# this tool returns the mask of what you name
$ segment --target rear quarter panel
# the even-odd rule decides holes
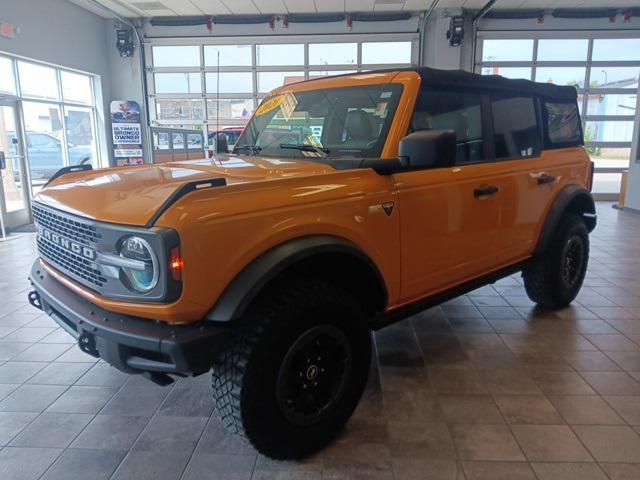
[[[563,189],[569,185],[578,185],[588,190],[589,186],[591,165],[589,157],[583,147],[573,147],[560,149],[544,150],[538,158],[531,160],[530,165],[526,160],[520,168],[521,174],[514,176],[516,182],[513,188],[514,197],[506,196],[504,215],[514,219],[514,239],[524,246],[524,253],[528,255],[532,254],[536,246],[548,214],[555,200]],[[556,177],[556,182],[546,185],[538,185],[538,175],[544,173]]]
[[[534,251],[551,207],[562,190],[569,185],[578,185],[588,190],[591,165],[589,157],[581,146],[561,149],[543,150],[538,157],[517,159],[494,163],[496,181],[500,186],[502,201],[500,225],[501,232],[497,240],[503,265],[509,265],[530,257]],[[544,176],[554,176],[555,182],[540,185],[537,180]]]

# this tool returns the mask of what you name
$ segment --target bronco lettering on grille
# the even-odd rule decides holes
[[[37,228],[37,235],[50,242],[76,254],[92,260],[96,260],[96,252],[92,249],[68,239],[38,225]]]

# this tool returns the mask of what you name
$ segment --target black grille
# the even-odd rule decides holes
[[[75,220],[34,204],[32,208],[35,222],[40,226],[44,228],[60,235],[68,239],[87,246],[91,246],[95,244],[101,236],[92,225],[79,221]]]
[[[107,281],[102,275],[93,261],[64,248],[38,234],[37,243],[40,256],[48,262],[73,278],[89,286],[102,287]],[[101,236],[93,225],[67,217],[56,212],[33,204],[34,221],[38,226],[57,234],[67,239],[94,249],[97,241]]]
[[[85,282],[99,287],[103,286],[106,280],[91,261],[58,246],[50,242],[43,238],[38,238],[37,243],[40,256],[60,269],[64,272],[69,273],[78,279],[84,280]]]

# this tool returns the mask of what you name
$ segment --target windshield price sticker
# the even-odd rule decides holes
[[[266,100],[258,108],[255,113],[256,116],[260,116],[270,112],[278,108],[281,110],[283,118],[288,121],[291,117],[298,103],[298,102],[294,94],[288,92]]]
[[[292,116],[297,106],[298,102],[295,96],[291,93],[287,93],[283,95],[283,101],[280,107],[282,114],[283,118],[288,121]]]
[[[374,110],[374,115],[383,118],[385,118],[387,114],[387,107],[388,103],[386,102],[379,102],[376,107],[375,112]]]
[[[266,100],[259,106],[255,113],[256,117],[257,116],[263,115],[277,108],[281,105],[284,100],[283,95],[279,95]]]

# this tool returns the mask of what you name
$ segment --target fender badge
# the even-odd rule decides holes
[[[386,202],[381,205],[383,210],[384,210],[387,215],[387,216],[391,216],[392,213],[394,208],[394,202],[392,201],[388,202]]]

